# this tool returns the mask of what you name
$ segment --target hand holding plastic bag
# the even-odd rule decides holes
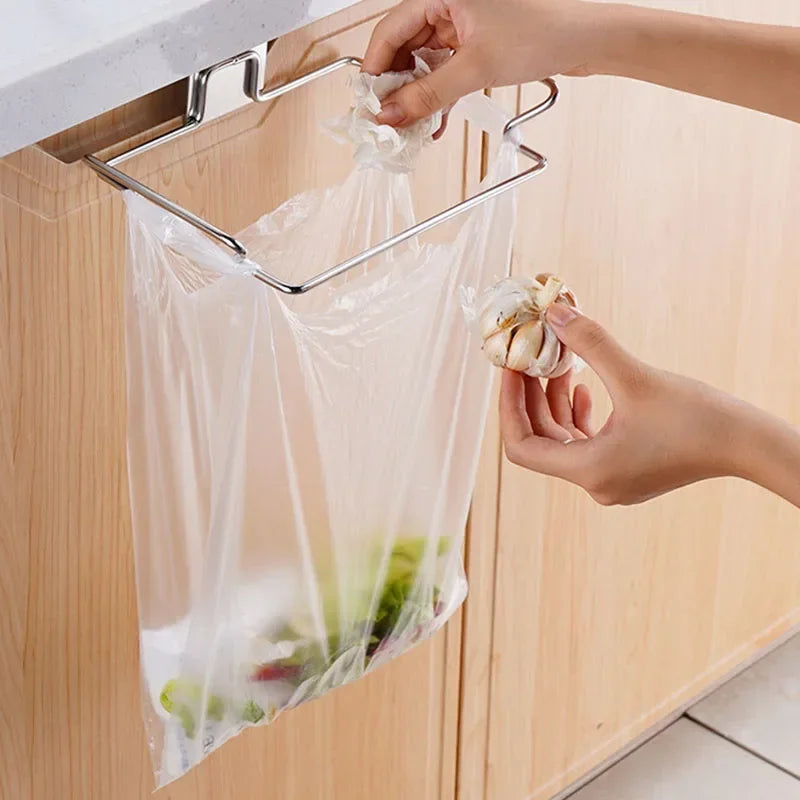
[[[383,98],[405,85],[430,73],[450,58],[449,51],[422,49],[414,53],[414,66],[412,70],[400,72],[389,72],[376,76],[361,72],[353,79],[354,105],[350,113],[328,125],[330,132],[341,141],[355,144],[354,161],[362,167],[374,167],[395,172],[410,172],[422,148],[433,140],[433,136],[441,126],[443,114],[439,111],[404,128],[399,128],[377,123],[376,117],[380,112]]]

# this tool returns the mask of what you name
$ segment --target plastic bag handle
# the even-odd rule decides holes
[[[238,258],[245,262],[248,253],[245,246],[233,236],[179,205],[118,169],[115,164],[187,133],[199,126],[203,121],[208,80],[217,71],[236,64],[246,64],[243,92],[254,102],[267,102],[346,66],[361,66],[361,59],[350,56],[343,57],[276,87],[262,89],[263,61],[256,51],[247,51],[199,72],[192,78],[186,116],[182,126],[105,161],[93,155],[84,156],[88,165],[117,189],[128,189],[178,217],[233,251]],[[420,234],[425,232],[525,182],[544,170],[547,165],[546,157],[522,143],[517,135],[516,128],[542,114],[554,105],[558,96],[558,86],[549,78],[540,82],[548,88],[549,94],[542,102],[509,120],[503,128],[503,139],[512,142],[518,153],[534,162],[528,168],[410,227],[298,284],[287,283],[254,265],[251,274],[261,282],[286,294],[302,294]]]

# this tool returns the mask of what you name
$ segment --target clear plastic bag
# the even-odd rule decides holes
[[[483,288],[508,271],[515,204],[509,192],[452,221],[450,243],[423,246],[413,241],[305,295],[286,297],[251,277],[255,263],[287,280],[302,280],[414,222],[408,174],[374,167],[356,169],[341,186],[295,197],[242,232],[249,259],[240,262],[188,224],[127,192],[130,252],[126,307],[128,390],[128,457],[147,728],[159,787],[175,779],[244,727],[269,723],[279,712],[355,679],[438,630],[466,596],[462,542],[488,404],[492,369],[463,320],[464,293]],[[506,118],[483,96],[471,96],[459,108],[470,118],[498,130]],[[487,182],[502,180],[516,171],[515,149],[502,144]]]

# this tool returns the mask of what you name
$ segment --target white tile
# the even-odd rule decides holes
[[[800,635],[797,635],[692,708],[688,715],[800,777]]]
[[[570,800],[800,800],[800,781],[790,776],[686,718],[681,719],[574,794]]]

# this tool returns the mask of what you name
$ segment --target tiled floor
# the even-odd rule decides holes
[[[688,711],[691,718],[718,732],[735,743],[756,753],[800,779],[800,634],[787,642]]]
[[[686,712],[680,719],[570,796],[571,800],[800,800],[800,638],[800,633]]]

